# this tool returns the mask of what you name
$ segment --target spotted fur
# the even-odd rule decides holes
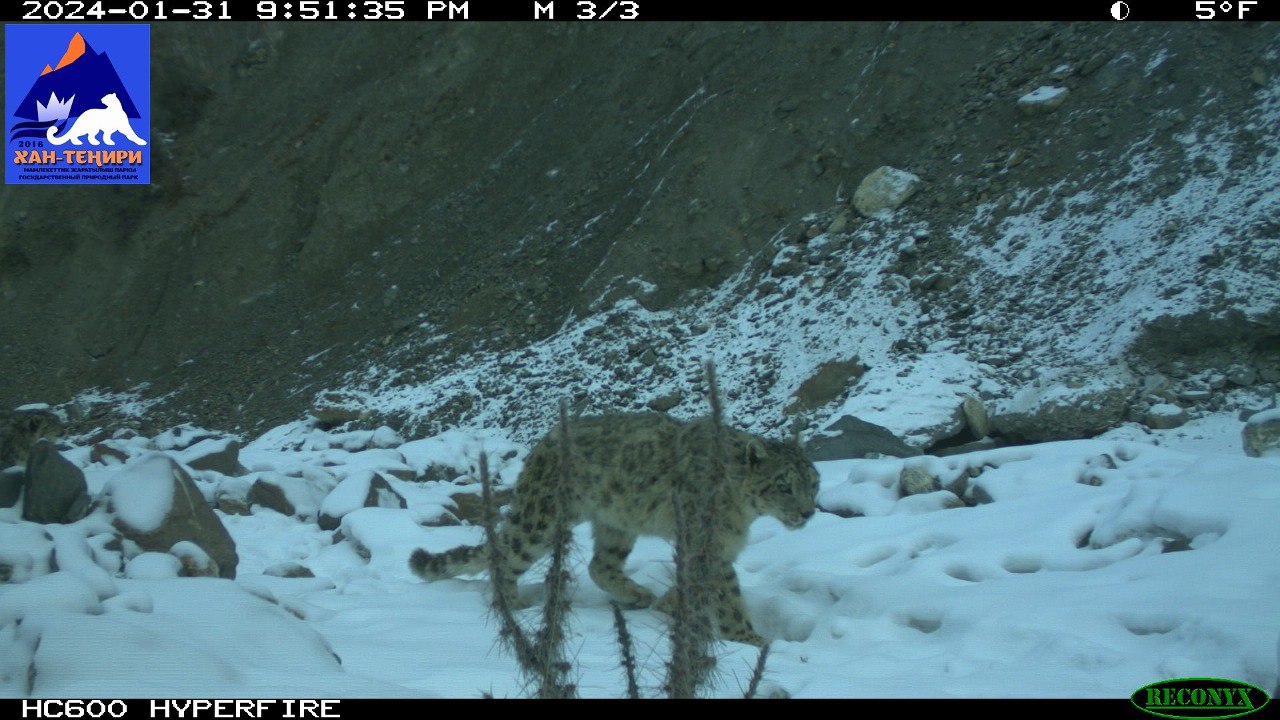
[[[706,482],[710,471],[711,424],[707,419],[684,423],[660,413],[641,413],[582,418],[571,423],[573,453],[567,498],[571,524],[591,521],[595,547],[588,571],[595,583],[627,607],[647,607],[654,603],[654,594],[625,575],[623,566],[639,534],[675,539],[674,494],[687,492],[685,482]],[[813,516],[819,476],[795,442],[778,442],[724,427],[725,468],[728,481],[723,503],[705,529],[711,532],[717,558],[710,577],[715,616],[722,638],[759,645],[765,641],[751,626],[741,596],[738,579],[732,564],[745,544],[749,525],[756,518],[767,514],[796,529]],[[533,448],[523,466],[509,512],[498,536],[509,566],[510,583],[550,551],[554,490],[562,461],[561,432],[556,429]],[[408,562],[414,573],[428,581],[486,569],[484,546],[463,546],[436,555],[418,548]],[[668,606],[665,597],[657,607]]]

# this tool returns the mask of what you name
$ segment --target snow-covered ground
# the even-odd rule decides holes
[[[752,620],[774,643],[762,692],[804,697],[1123,697],[1155,679],[1189,676],[1229,677],[1271,689],[1277,682],[1276,643],[1280,625],[1280,459],[1245,457],[1239,449],[1240,422],[1218,414],[1163,433],[1125,426],[1096,439],[1006,448],[950,457],[822,462],[821,512],[803,529],[789,532],[773,519],[758,519],[737,565]],[[484,574],[424,584],[409,573],[405,560],[416,546],[437,550],[480,539],[475,526],[423,526],[441,516],[451,493],[476,490],[447,481],[406,482],[388,473],[445,464],[465,472],[482,447],[497,459],[504,484],[515,480],[524,452],[499,438],[458,433],[400,444],[389,434],[325,433],[297,424],[274,430],[241,450],[241,462],[255,473],[308,481],[292,490],[296,497],[378,469],[408,502],[408,508],[365,507],[345,515],[340,538],[314,524],[257,506],[249,516],[220,515],[238,545],[238,579],[180,578],[151,553],[131,561],[123,575],[106,571],[119,557],[100,545],[105,523],[97,516],[66,526],[24,523],[16,510],[0,510],[0,559],[19,569],[0,587],[0,695],[95,697],[146,696],[517,696],[523,691],[512,660],[497,643]],[[606,595],[586,577],[590,526],[578,527],[570,649],[583,696],[621,696],[624,687]],[[627,612],[649,693],[658,692],[665,658],[664,617],[653,610]],[[944,493],[899,497],[897,482],[904,462],[922,466],[945,484],[968,476],[970,492],[990,502],[960,508]],[[667,542],[642,537],[626,567],[633,578],[658,592],[670,585],[673,569]],[[84,469],[93,494],[167,441],[128,440],[126,465],[90,463],[85,447],[65,453]],[[755,660],[755,648],[722,644],[716,695],[740,695]],[[205,493],[244,482],[206,471],[194,474]],[[314,572],[315,578],[279,577],[281,563],[298,563]],[[539,585],[539,565],[521,583]]]

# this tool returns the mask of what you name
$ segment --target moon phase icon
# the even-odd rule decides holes
[[[1110,10],[1112,17],[1117,20],[1124,20],[1128,17],[1130,10],[1128,4],[1122,0],[1118,0],[1112,4]]]

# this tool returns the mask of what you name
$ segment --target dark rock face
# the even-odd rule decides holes
[[[83,472],[60,454],[52,443],[46,440],[40,440],[33,445],[28,458],[24,485],[25,495],[23,518],[36,523],[69,523],[82,518],[88,509],[89,501]]]

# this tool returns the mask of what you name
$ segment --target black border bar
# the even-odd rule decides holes
[[[682,21],[1093,21],[1120,24],[1148,21],[1176,21],[1243,25],[1280,18],[1280,0],[1025,0],[1021,2],[913,2],[909,0],[833,1],[759,0],[738,3],[689,0],[7,0],[0,5],[5,23],[34,22],[70,22],[269,21],[302,24],[322,22],[458,22],[462,21],[591,22]]]
[[[442,710],[444,705],[484,700],[478,692],[469,698],[449,699],[335,699],[323,700],[275,699],[193,699],[189,698],[145,699],[0,699],[0,716],[17,720],[198,720],[246,719],[259,720],[356,720],[384,718],[390,713],[405,713],[415,717],[423,711]],[[891,714],[906,711],[924,713],[937,717],[956,711],[999,716],[1009,712],[1023,718],[1066,713],[1073,716],[1147,718],[1126,699],[836,699],[790,700],[786,702],[831,705],[832,710],[852,710]],[[624,700],[549,701],[516,699],[520,702],[569,705],[628,702]],[[676,703],[707,702],[740,704],[735,700],[671,701]],[[583,710],[598,712],[584,705]]]

